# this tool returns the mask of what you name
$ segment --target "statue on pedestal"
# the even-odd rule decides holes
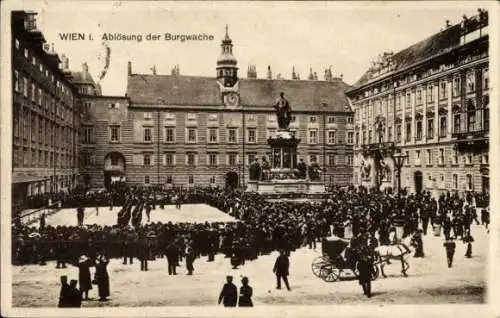
[[[252,162],[249,168],[249,179],[253,181],[255,180],[259,180],[261,172],[261,168],[257,158],[256,160],[255,158],[254,162]]]
[[[306,177],[307,166],[303,159],[301,157],[300,161],[297,166],[298,172],[297,177],[300,179],[305,179]]]
[[[262,159],[262,169],[261,180],[269,180],[270,175],[271,165],[265,156],[263,156]]]
[[[277,117],[279,129],[283,130],[287,130],[289,126],[291,119],[291,109],[290,105],[288,101],[284,96],[284,92],[281,92],[280,95],[274,107],[275,107],[277,113]]]

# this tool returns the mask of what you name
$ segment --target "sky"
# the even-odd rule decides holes
[[[225,32],[225,25],[229,25],[229,33],[234,45],[233,52],[238,61],[239,77],[246,77],[248,64],[255,64],[259,78],[264,78],[269,64],[275,77],[279,72],[282,78],[291,78],[293,66],[302,79],[306,79],[311,67],[322,80],[325,68],[331,67],[334,77],[342,74],[345,83],[354,84],[370,65],[370,61],[382,52],[391,51],[397,52],[440,31],[448,19],[452,24],[459,23],[463,14],[470,16],[477,13],[478,4],[461,2],[421,3],[350,3],[328,2],[300,3],[237,3],[225,2],[184,4],[165,2],[91,2],[77,1],[69,3],[45,1],[23,8],[38,11],[37,28],[42,31],[48,43],[54,43],[55,52],[69,56],[69,67],[73,70],[81,70],[83,62],[87,62],[91,74],[96,80],[104,67],[105,46],[110,48],[110,62],[106,75],[100,82],[104,95],[122,95],[126,92],[127,62],[131,60],[133,73],[151,74],[151,67],[155,64],[158,74],[169,74],[172,67],[178,63],[181,75],[215,76],[216,61],[221,51],[220,44]],[[164,33],[180,34],[201,33],[214,36],[214,41],[164,41]],[[103,33],[143,34],[143,41],[102,41]],[[86,39],[82,41],[61,40],[61,33],[86,32]],[[162,39],[157,41],[146,41],[144,37],[147,33],[162,34]],[[88,39],[88,33],[92,34],[93,40]]]

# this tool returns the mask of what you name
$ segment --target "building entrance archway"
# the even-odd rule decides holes
[[[229,171],[231,172],[227,172],[226,177],[226,187],[229,187],[233,189],[237,188],[239,183],[239,177],[237,173],[233,171]]]
[[[116,152],[109,152],[104,158],[104,188],[110,188],[111,184],[117,181],[123,180],[125,175],[126,168],[125,159],[122,153]]]
[[[423,181],[423,175],[421,171],[416,171],[414,174],[414,183],[415,191],[416,193],[420,193],[422,191]]]

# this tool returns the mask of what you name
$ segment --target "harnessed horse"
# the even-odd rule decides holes
[[[387,277],[384,272],[385,263],[390,264],[390,260],[400,260],[402,268],[401,272],[405,278],[408,276],[406,273],[410,266],[406,259],[410,256],[411,251],[407,244],[401,241],[393,245],[382,245],[375,248],[375,251],[379,259],[380,263],[380,269],[382,274],[384,278]]]

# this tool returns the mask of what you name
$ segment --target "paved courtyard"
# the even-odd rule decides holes
[[[400,264],[394,262],[384,268],[389,278],[378,278],[372,285],[374,296],[368,299],[363,296],[357,281],[351,279],[330,283],[326,283],[312,274],[311,261],[320,254],[320,244],[316,250],[302,248],[291,254],[290,280],[292,291],[274,289],[276,280],[272,270],[277,253],[263,256],[235,270],[231,269],[229,260],[221,255],[216,256],[215,262],[207,262],[205,256],[194,262],[195,271],[193,276],[186,275],[185,264],[181,263],[177,276],[169,276],[167,272],[167,262],[165,258],[150,262],[150,271],[140,272],[138,259],[131,265],[123,265],[119,259],[112,259],[108,267],[112,294],[109,302],[88,301],[83,303],[83,307],[112,306],[164,306],[168,305],[187,306],[191,305],[214,306],[226,275],[233,274],[237,286],[241,286],[240,275],[248,276],[254,291],[254,302],[255,306],[284,304],[318,305],[370,303],[374,304],[481,303],[485,301],[488,236],[484,227],[474,225],[471,230],[475,240],[473,244],[473,258],[465,259],[465,245],[458,241],[453,269],[447,267],[442,237],[433,237],[430,232],[424,237],[425,259],[409,258],[410,267],[407,278],[400,277]],[[23,307],[47,307],[56,306],[59,292],[59,275],[68,275],[69,279],[78,279],[78,269],[71,266],[65,269],[55,269],[55,262],[48,262],[46,266],[33,265],[13,267],[13,305]],[[184,205],[180,211],[171,206],[163,210],[152,211],[152,221],[198,221],[231,220],[226,214],[204,205]],[[112,210],[101,208],[97,217],[94,209],[88,209],[86,223],[114,224],[119,207]],[[75,211],[65,210],[48,218],[48,224],[76,224]],[[89,294],[95,300],[97,296],[97,287]]]

